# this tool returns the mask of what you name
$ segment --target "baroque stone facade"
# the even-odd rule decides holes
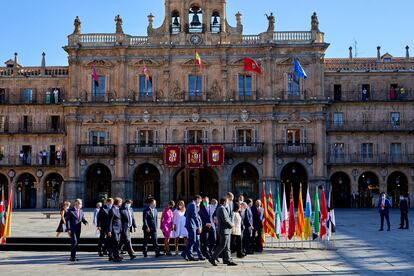
[[[123,32],[121,15],[115,17],[115,32],[111,34],[83,34],[79,17],[74,20],[74,32],[68,36],[68,44],[64,48],[68,54],[69,66],[47,67],[44,54],[41,67],[24,67],[19,64],[17,54],[0,69],[0,144],[1,148],[0,181],[4,187],[14,187],[16,191],[15,201],[16,207],[31,208],[56,207],[65,199],[83,198],[89,207],[107,195],[134,199],[137,206],[142,206],[148,197],[154,197],[164,204],[170,199],[189,199],[198,193],[219,197],[230,191],[257,198],[264,182],[275,191],[286,185],[287,193],[292,186],[297,199],[300,184],[314,193],[317,186],[332,183],[337,207],[350,207],[352,192],[359,195],[358,206],[369,207],[381,191],[386,191],[395,199],[400,194],[414,193],[414,148],[413,144],[414,118],[414,59],[408,57],[396,58],[387,53],[376,58],[353,58],[351,50],[349,59],[325,59],[325,52],[329,45],[324,40],[316,13],[312,14],[309,31],[293,32],[278,31],[274,14],[267,15],[268,25],[260,35],[243,35],[242,14],[236,14],[237,25],[233,27],[226,22],[226,0],[194,1],[166,0],[165,20],[158,29],[153,26],[154,15],[148,15],[148,36],[131,36]],[[173,144],[183,147],[190,144],[223,145],[226,153],[224,165],[218,168],[187,169],[184,164],[177,168],[167,167],[163,158],[164,147]],[[244,61],[246,57],[256,59],[263,71],[262,75],[244,70]],[[298,79],[294,73],[293,61],[297,57],[308,75],[308,79]],[[196,51],[202,59],[202,71],[196,61]]]

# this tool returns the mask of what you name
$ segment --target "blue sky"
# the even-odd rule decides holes
[[[297,0],[293,1],[279,0],[227,0],[227,16],[230,24],[235,25],[234,14],[239,10],[243,15],[244,34],[257,34],[266,30],[267,26],[267,21],[264,14],[274,12],[276,19],[276,31],[301,31],[310,29],[310,17],[314,10],[318,13],[321,31],[325,32],[325,40],[331,44],[327,52],[327,57],[348,57],[348,47],[357,42],[359,56],[376,56],[376,47],[380,44],[382,53],[388,52],[395,56],[405,56],[405,45],[411,46],[414,57],[414,30],[412,20],[412,12],[414,8],[414,0]],[[115,31],[114,16],[119,13],[123,18],[125,33],[133,35],[146,35],[147,16],[151,11],[155,16],[155,27],[159,26],[162,22],[164,15],[164,0],[117,0],[72,0],[68,1],[56,0],[15,0],[9,1],[3,0],[0,4],[0,10],[2,14],[2,25],[0,29],[0,63],[12,57],[14,52],[19,52],[19,62],[25,66],[35,66],[40,65],[42,51],[46,52],[47,65],[67,65],[67,59],[66,54],[62,48],[67,42],[67,35],[73,31],[73,20],[77,14],[82,19],[82,33],[110,33]]]

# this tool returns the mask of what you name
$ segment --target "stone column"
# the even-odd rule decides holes
[[[39,209],[45,207],[43,206],[44,200],[44,196],[45,190],[43,185],[41,185],[41,181],[39,179],[37,183],[35,183],[36,191],[36,208]]]
[[[77,198],[81,198],[85,201],[85,185],[83,181],[76,180],[72,179],[73,180],[65,180],[64,185],[64,193],[63,200],[64,200],[72,202]],[[85,204],[86,202],[84,202],[84,206]]]
[[[160,201],[157,206],[165,206],[168,202],[169,200],[173,199],[173,191],[172,186],[174,182],[174,181],[173,177],[169,177],[171,173],[169,169],[163,172],[162,174],[160,171]]]

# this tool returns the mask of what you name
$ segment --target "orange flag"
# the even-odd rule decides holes
[[[6,243],[6,239],[10,237],[11,229],[11,225],[12,209],[13,201],[12,192],[12,188],[10,188],[10,190],[8,202],[8,206],[6,216],[5,226],[4,228],[3,235],[1,238],[1,243],[4,244]]]
[[[196,50],[196,62],[199,66],[200,70],[200,73],[202,73],[202,69],[203,69],[202,65],[202,61],[198,52]]]
[[[303,207],[302,194],[302,185],[301,183],[300,188],[298,206],[297,217],[296,234],[297,238],[298,236],[301,240],[303,237],[305,225],[304,211]]]
[[[266,244],[265,243],[265,234],[268,232],[267,227],[267,208],[266,197],[265,182],[263,182],[262,199],[262,206],[264,211],[263,220],[263,230],[261,240],[262,245]]]

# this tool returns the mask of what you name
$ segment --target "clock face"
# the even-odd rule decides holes
[[[202,38],[198,35],[192,35],[190,39],[191,43],[194,45],[198,45],[202,42]]]

